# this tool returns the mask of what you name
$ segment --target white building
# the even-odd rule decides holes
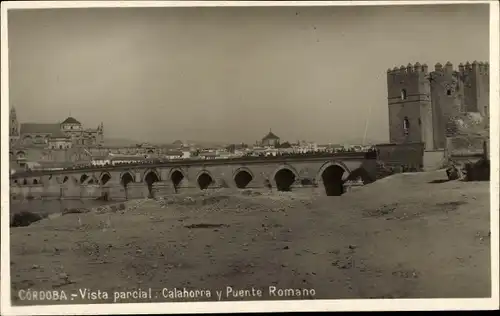
[[[109,165],[111,164],[111,160],[109,156],[94,156],[93,158],[92,156],[91,165],[94,166],[100,166]]]
[[[216,151],[204,151],[199,153],[199,157],[202,159],[210,160],[212,159],[216,159],[218,156]]]
[[[168,159],[180,159],[184,157],[184,152],[180,151],[167,151],[163,156]]]
[[[109,157],[110,162],[112,165],[121,164],[127,164],[138,163],[142,162],[148,158],[143,155],[119,155],[111,154],[107,157]]]

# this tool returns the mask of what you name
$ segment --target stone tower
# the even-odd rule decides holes
[[[444,149],[446,145],[446,138],[451,132],[450,128],[459,116],[472,112],[477,113],[488,121],[489,117],[489,64],[475,61],[473,63],[459,64],[458,71],[453,69],[453,65],[448,61],[444,66],[438,62],[432,72],[428,73],[427,66],[416,63],[413,67],[410,63],[407,67],[395,68],[387,72],[389,114],[390,136],[391,143],[424,142],[426,150]]]
[[[14,107],[11,107],[10,110],[9,134],[9,136],[11,145],[15,143],[19,138],[20,134],[19,127],[19,123],[17,117],[16,111]]]
[[[434,149],[434,136],[432,112],[431,101],[431,90],[428,75],[428,68],[426,64],[421,65],[418,61],[415,65],[407,64],[409,65],[387,70],[388,103],[389,109],[389,131],[391,143],[402,143],[423,142],[427,150]]]
[[[103,144],[104,142],[104,131],[103,122],[101,122],[101,123],[98,127],[98,141],[97,139],[98,144]]]
[[[443,67],[439,62],[435,66],[435,70],[429,74],[429,78],[431,89],[431,98],[433,118],[434,134],[433,140],[436,149],[444,149],[446,144],[447,126],[457,117],[467,112],[477,112],[483,117],[489,117],[489,68],[488,63],[479,63],[475,61],[471,65],[468,61],[465,65],[460,64],[457,71],[453,69],[453,65],[448,61]]]

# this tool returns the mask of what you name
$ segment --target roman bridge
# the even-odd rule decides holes
[[[376,181],[376,158],[366,153],[343,153],[318,156],[273,157],[174,161],[164,163],[152,164],[110,166],[82,169],[71,169],[52,171],[35,171],[12,174],[10,181],[11,194],[24,198],[81,198],[130,199],[163,194],[169,194],[188,189],[202,190],[212,188],[268,188],[280,191],[289,191],[299,187],[307,186],[318,187],[327,195],[341,195],[344,191],[344,181],[362,178],[364,183]]]

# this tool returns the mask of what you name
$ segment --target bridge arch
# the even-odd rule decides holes
[[[62,184],[66,184],[71,182],[70,180],[76,181],[72,176],[68,175],[64,175],[60,177],[58,177],[59,182]]]
[[[157,182],[161,181],[160,178],[159,174],[156,169],[147,169],[143,175],[143,182],[146,183],[147,187],[148,187],[149,197],[153,197],[153,185],[156,181]]]
[[[296,181],[300,178],[299,174],[295,168],[288,164],[283,164],[278,167],[274,171],[270,180],[273,181],[278,191],[291,191],[291,187],[295,181]]]
[[[133,174],[129,171],[125,171],[120,174],[120,183],[125,187],[123,188],[127,188],[128,184],[131,183],[135,182]]]
[[[365,169],[362,167],[356,169],[351,171],[348,176],[344,181],[355,181],[361,179],[362,183],[364,184],[368,184],[373,182],[377,180]]]
[[[185,178],[186,180],[186,175],[184,171],[180,168],[172,168],[169,173],[168,178],[171,180],[175,190],[177,191],[178,188],[181,183]]]
[[[76,184],[78,183],[78,179],[71,175],[63,175],[61,176],[56,178],[58,182],[58,183],[67,185],[70,184]]]
[[[236,169],[233,173],[233,178],[234,182],[239,189],[243,189],[254,179],[254,175],[253,173],[249,168],[245,167],[241,167]]]
[[[111,181],[111,174],[108,172],[102,172],[99,177],[99,182],[101,185],[105,185],[110,179]]]
[[[90,177],[86,174],[84,174],[80,176],[79,183],[82,184]]]
[[[201,190],[205,190],[206,189],[212,184],[215,182],[215,179],[211,173],[207,170],[202,170],[197,174],[196,179],[198,185]]]
[[[99,182],[99,181],[93,174],[91,177],[90,175],[90,179],[87,182],[87,184],[98,184]]]
[[[344,192],[344,184],[345,180],[349,177],[350,171],[345,164],[339,161],[329,161],[324,164],[320,168],[316,177],[316,183],[322,183],[324,187],[327,196],[341,196]]]
[[[154,182],[161,181],[160,173],[159,173],[157,169],[151,168],[149,168],[145,170],[142,175],[142,180],[143,182],[147,182],[146,179],[148,176],[150,177],[148,181],[150,181],[153,179],[158,179]]]

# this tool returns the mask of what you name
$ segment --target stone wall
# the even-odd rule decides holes
[[[408,170],[419,171],[423,169],[424,159],[423,161],[424,153],[424,143],[406,143],[404,144],[385,144],[375,145],[378,152],[378,161],[385,166],[404,169],[404,171]]]
[[[446,160],[445,157],[445,151],[443,150],[435,150],[433,151],[425,151],[424,154],[424,171],[433,171],[438,170],[444,168]]]

